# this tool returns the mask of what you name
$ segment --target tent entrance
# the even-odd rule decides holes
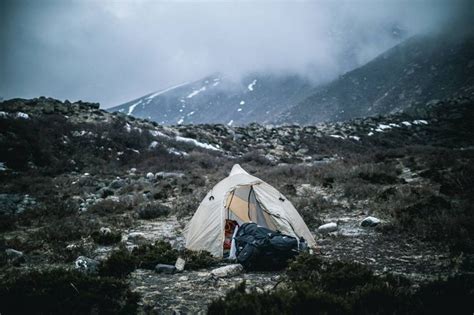
[[[230,220],[234,220],[241,224],[249,222],[254,222],[261,226],[274,230],[276,230],[276,226],[272,217],[268,212],[264,210],[264,207],[258,202],[252,185],[242,185],[244,186],[239,186],[229,193],[226,202],[226,218]]]

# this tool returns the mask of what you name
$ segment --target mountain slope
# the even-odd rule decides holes
[[[194,82],[181,84],[164,90],[149,94],[121,105],[109,109],[109,111],[116,111],[142,118],[147,118],[163,124],[192,124],[205,123],[242,124],[252,122],[258,122],[263,123],[287,110],[308,96],[313,87],[309,81],[298,76],[250,75],[244,78],[239,82],[234,82],[218,74],[215,74]]]
[[[460,94],[474,94],[474,37],[456,38],[450,35],[420,36],[413,37],[387,51],[367,64],[347,73],[329,84],[316,88],[312,95],[279,117],[278,122],[283,123],[298,123],[309,124],[324,121],[335,121],[346,120],[356,117],[364,117],[390,113],[399,111],[414,103],[424,103],[434,99],[439,99]]]

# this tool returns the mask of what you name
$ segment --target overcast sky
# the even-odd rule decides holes
[[[101,1],[35,0],[1,0],[0,5],[0,98],[49,96],[61,99],[97,101],[105,108],[125,102],[151,92],[186,81],[194,80],[218,71],[234,79],[249,72],[268,71],[283,73],[299,73],[319,82],[330,79],[367,61],[407,37],[441,28],[457,19],[460,13],[466,12],[465,1],[447,0],[421,0],[271,1],[171,1],[105,0]]]

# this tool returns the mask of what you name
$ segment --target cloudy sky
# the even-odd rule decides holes
[[[354,0],[312,1],[205,1],[93,0],[74,1],[62,0],[1,0],[0,5],[0,98],[22,97],[29,98],[44,95],[61,99],[98,101],[106,108],[181,82],[198,79],[211,73],[220,72],[234,79],[249,72],[266,71],[281,73],[297,73],[309,77],[316,83],[325,81],[366,62],[386,49],[415,34],[437,31],[461,17],[469,1],[455,0]]]

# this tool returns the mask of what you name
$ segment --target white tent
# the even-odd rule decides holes
[[[273,230],[277,230],[284,234],[290,235],[298,238],[303,237],[310,247],[315,247],[316,243],[308,228],[294,206],[276,189],[260,179],[249,174],[236,163],[232,169],[228,177],[219,182],[205,197],[185,229],[186,248],[193,250],[205,250],[217,257],[223,257],[223,245],[226,219],[234,220],[241,224],[248,222],[253,222]]]

